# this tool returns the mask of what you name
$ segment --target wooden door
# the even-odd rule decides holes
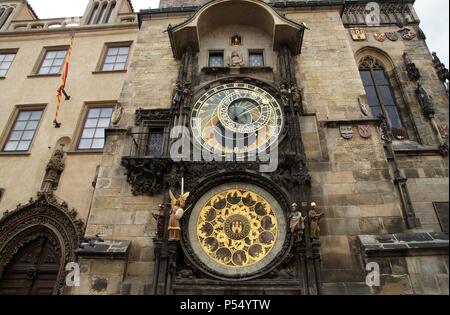
[[[2,277],[0,280],[0,295],[49,295],[53,294],[57,281],[58,274],[60,266],[60,254],[54,247],[49,239],[45,236],[41,236],[21,248],[5,269]]]

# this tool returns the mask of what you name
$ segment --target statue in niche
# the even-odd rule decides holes
[[[238,68],[244,66],[244,62],[243,58],[237,51],[233,51],[231,57],[229,61],[229,66],[233,68]]]
[[[320,221],[323,217],[326,214],[322,213],[317,213],[316,210],[317,206],[315,202],[311,204],[311,209],[308,215],[309,216],[310,224],[310,235],[311,239],[316,239],[316,240],[320,239],[320,235],[321,231],[319,225]]]
[[[162,204],[160,204],[158,209],[158,213],[152,213],[153,218],[156,220],[157,224],[156,238],[159,239],[163,239],[164,235],[164,205]]]
[[[292,234],[293,234],[296,241],[300,241],[303,240],[304,231],[305,227],[305,219],[306,219],[298,209],[298,205],[295,203],[291,205],[290,223],[290,227]]]
[[[185,212],[185,208],[186,202],[190,194],[189,192],[183,194],[177,199],[174,195],[172,191],[169,191],[171,202],[171,209],[169,221],[169,228],[168,226],[169,234],[169,241],[180,241],[181,232],[180,221],[183,216]]]
[[[416,95],[417,97],[422,109],[422,111],[425,117],[430,118],[434,117],[435,112],[431,97],[426,91],[420,83],[417,84]]]

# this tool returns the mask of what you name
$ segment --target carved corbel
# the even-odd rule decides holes
[[[134,157],[126,157],[122,159],[122,164],[126,169],[127,182],[130,184],[133,195],[145,195],[152,196],[161,193],[166,186],[166,182],[164,179],[165,174],[169,171],[171,164],[171,159],[154,159]]]

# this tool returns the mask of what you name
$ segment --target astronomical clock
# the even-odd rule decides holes
[[[190,134],[191,154],[201,152],[201,158],[175,161],[164,155],[143,162],[145,174],[134,189],[152,194],[164,193],[166,202],[158,216],[158,232],[155,241],[155,273],[154,294],[209,294],[218,290],[239,294],[249,291],[262,294],[271,288],[280,293],[318,293],[320,278],[319,244],[308,228],[313,225],[308,218],[311,208],[310,179],[306,166],[299,124],[302,111],[301,94],[294,76],[292,54],[287,46],[280,49],[280,77],[274,82],[243,75],[204,76],[193,71],[195,55],[188,48],[183,55],[170,110],[139,110],[136,114],[136,122],[144,121],[148,126],[161,126],[162,122],[167,122],[166,134],[175,126],[183,125]],[[269,172],[261,172],[261,166],[271,162],[261,160],[261,152],[275,160],[276,167]],[[136,182],[135,162],[126,163],[130,178]],[[171,141],[161,136],[165,148],[170,147]],[[214,158],[208,160],[204,154]]]
[[[259,150],[264,150],[277,142],[283,127],[283,111],[278,101],[268,92],[263,89],[251,84],[239,83],[220,85],[208,91],[197,101],[193,108],[191,118],[191,126],[194,138],[197,144],[207,151],[222,154],[250,153]]]

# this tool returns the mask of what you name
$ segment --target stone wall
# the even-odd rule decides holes
[[[133,196],[130,185],[126,181],[125,170],[121,165],[122,157],[130,154],[132,144],[128,135],[118,133],[108,137],[102,161],[97,184],[92,204],[91,216],[86,234],[91,236],[100,233],[105,239],[120,240],[131,240],[132,242],[124,277],[127,291],[131,294],[143,294],[145,285],[151,285],[154,261],[153,238],[155,234],[156,224],[151,214],[163,200],[162,196],[147,197],[143,196]],[[139,107],[148,108],[166,108],[170,107],[172,92],[177,78],[179,62],[173,58],[168,36],[165,32],[169,20],[144,21],[141,27],[131,61],[128,77],[124,84],[119,101],[125,109],[119,128],[132,128],[134,124],[134,113]],[[119,294],[123,288],[119,287],[112,293]],[[171,20],[170,23],[176,24],[182,21]]]

